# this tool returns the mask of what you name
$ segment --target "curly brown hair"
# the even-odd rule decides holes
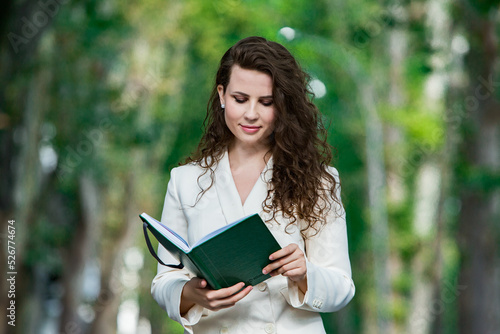
[[[225,123],[224,115],[217,90],[217,85],[222,85],[225,91],[229,83],[232,68],[235,64],[244,69],[259,71],[270,75],[273,85],[273,104],[275,112],[274,132],[271,136],[269,154],[273,155],[273,164],[271,186],[263,205],[264,212],[272,212],[272,221],[280,210],[283,216],[291,220],[290,225],[296,223],[298,218],[306,223],[301,228],[301,234],[315,235],[326,222],[325,215],[332,207],[332,200],[340,205],[340,199],[336,196],[337,180],[326,170],[332,158],[331,149],[327,142],[327,132],[317,108],[311,101],[313,94],[309,89],[308,83],[310,78],[301,68],[289,51],[280,44],[261,37],[248,37],[236,43],[222,57],[207,107],[207,113],[204,123],[205,130],[195,153],[186,159],[185,163],[196,163],[205,169],[204,175],[210,171],[212,178],[212,183],[200,193],[199,199],[214,183],[213,167],[219,162],[225,151],[233,141],[234,136]]]

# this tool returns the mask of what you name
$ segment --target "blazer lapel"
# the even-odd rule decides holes
[[[268,187],[272,177],[272,165],[273,167],[272,155],[266,165],[260,176],[247,198],[243,206],[243,209],[246,215],[257,213],[261,212],[263,207],[262,205],[267,196]]]
[[[216,167],[215,174],[215,184],[221,208],[226,220],[226,224],[231,223],[244,216],[244,213],[240,198],[231,173],[227,151],[226,151]]]
[[[243,205],[235,184],[230,168],[228,152],[226,151],[216,167],[215,174],[215,184],[221,208],[226,220],[226,224],[231,223],[249,214],[258,213],[262,210],[262,204],[267,195],[268,184],[272,176],[272,156],[269,160],[267,164]]]

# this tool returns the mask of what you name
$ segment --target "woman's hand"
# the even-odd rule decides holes
[[[245,297],[252,290],[253,286],[248,286],[243,289],[245,284],[242,282],[236,284],[230,287],[217,290],[213,290],[209,288],[206,280],[197,277],[193,278],[184,285],[181,297],[180,312],[183,316],[192,307],[196,304],[213,311],[215,311],[233,306],[237,302]]]
[[[297,245],[293,243],[270,255],[269,259],[273,261],[262,270],[263,274],[269,273],[271,276],[282,275],[297,283],[300,289],[304,294],[307,290],[307,279],[306,281],[307,273],[306,260],[303,252]]]

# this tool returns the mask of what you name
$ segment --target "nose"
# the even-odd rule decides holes
[[[258,106],[256,102],[251,102],[248,107],[244,115],[245,119],[250,120],[256,120],[258,117],[258,109],[257,111]]]

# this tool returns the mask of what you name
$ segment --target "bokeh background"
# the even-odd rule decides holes
[[[217,1],[187,0],[99,1],[29,0],[5,1],[0,16],[0,229],[1,250],[0,333],[82,334],[87,333],[181,333],[179,326],[168,318],[150,296],[150,284],[156,270],[155,260],[147,253],[138,216],[142,211],[160,217],[170,170],[193,151],[201,135],[208,96],[220,57],[238,39],[257,34],[286,45],[310,75],[316,102],[329,126],[329,141],[335,149],[334,165],[339,169],[343,187],[342,198],[347,211],[350,254],[357,291],[354,299],[343,311],[323,316],[328,333],[461,333],[500,334],[500,86],[499,53],[500,13],[498,0],[425,0],[407,1],[341,0],[299,1],[223,0]],[[8,325],[10,301],[15,300],[15,327]],[[15,270],[15,297],[8,297],[12,286],[6,279]]]

